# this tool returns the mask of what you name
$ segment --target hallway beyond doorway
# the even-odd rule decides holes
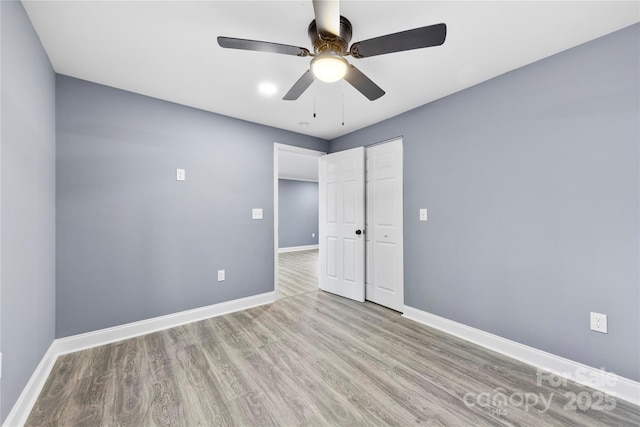
[[[278,278],[279,282],[278,299],[285,298],[318,290],[318,273],[319,251],[316,249],[303,251],[287,252],[278,254],[279,271]]]

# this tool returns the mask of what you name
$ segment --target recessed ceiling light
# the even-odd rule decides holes
[[[309,124],[308,122],[301,122],[299,123],[300,127],[305,128],[306,128],[310,125]]]
[[[277,90],[276,86],[273,84],[268,82],[264,82],[259,85],[259,89],[258,87],[260,93],[266,96],[271,96],[275,94]]]

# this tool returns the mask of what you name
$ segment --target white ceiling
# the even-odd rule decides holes
[[[408,29],[444,22],[448,27],[447,40],[443,46],[360,59],[347,58],[386,91],[386,95],[372,103],[346,83],[315,83],[296,101],[284,101],[280,99],[308,67],[309,58],[219,48],[216,41],[218,35],[267,41],[311,48],[306,29],[314,17],[312,1],[92,1],[22,0],[56,72],[221,114],[327,139],[335,138],[458,91],[514,69],[640,21],[640,3],[636,1],[365,1],[342,1],[341,13],[353,23],[353,42]],[[265,97],[256,90],[261,82],[272,82],[278,88],[275,96]]]
[[[319,179],[319,157],[302,154],[283,150],[279,150],[278,167],[278,176],[282,179],[287,179],[307,181],[313,181],[317,182]]]

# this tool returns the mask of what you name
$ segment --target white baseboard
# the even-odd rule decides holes
[[[81,334],[54,340],[34,372],[5,421],[3,427],[23,426],[27,419],[58,356],[127,339],[146,334],[205,319],[275,302],[277,298],[274,291],[185,311]]]
[[[54,340],[53,344],[56,354],[60,355],[119,341],[154,332],[197,321],[274,302],[276,299],[274,291],[261,294],[176,313],[90,332]]]
[[[41,360],[4,422],[3,427],[15,427],[24,426],[31,411],[54,365],[58,355],[54,353],[54,345],[52,343]]]
[[[315,245],[297,246],[293,247],[279,248],[277,252],[281,253],[310,250],[319,249],[319,245]]]
[[[403,317],[407,318],[434,328],[518,360],[558,376],[592,388],[634,404],[640,406],[640,383],[602,370],[598,369],[531,347],[498,336],[427,312],[405,305]]]

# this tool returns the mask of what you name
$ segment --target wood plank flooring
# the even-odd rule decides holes
[[[597,396],[599,392],[570,383],[555,388],[547,381],[537,386],[535,368],[403,318],[398,313],[370,303],[360,304],[318,290],[302,295],[281,299],[274,303],[59,357],[29,417],[27,426],[325,426],[490,426],[631,426],[640,424],[640,408],[620,400],[614,400],[615,408],[600,411],[591,400],[588,408],[571,409],[572,395]]]
[[[319,250],[310,250],[280,253],[278,256],[278,275],[279,283],[278,298],[285,298],[318,290],[319,286],[318,280],[319,260]]]

